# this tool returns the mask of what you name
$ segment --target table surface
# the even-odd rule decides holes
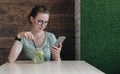
[[[7,62],[1,66],[0,67],[0,74],[106,74],[88,63],[84,61],[46,61],[42,63],[38,64],[34,64],[34,62],[30,61],[18,61],[14,63],[11,63]]]

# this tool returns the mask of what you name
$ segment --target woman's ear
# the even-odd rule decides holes
[[[31,15],[30,18],[31,23],[33,23],[34,19]]]

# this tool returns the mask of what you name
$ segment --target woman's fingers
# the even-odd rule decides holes
[[[24,37],[29,40],[34,40],[34,35],[30,32],[24,32],[22,33],[23,37]]]
[[[60,53],[61,51],[62,45],[63,44],[59,43],[59,47],[53,46],[51,50],[54,52]]]
[[[30,32],[28,32],[28,39],[30,40],[34,40],[34,37],[32,33]]]
[[[61,50],[62,46],[62,42],[61,44],[60,42],[58,47],[54,46],[52,47],[57,50],[57,49],[60,50]]]
[[[62,48],[62,43],[59,43],[59,48]]]
[[[34,40],[34,35],[30,32],[28,33],[29,39],[30,40]]]
[[[54,47],[53,46],[51,50],[53,54],[55,52],[56,53],[60,53],[60,50],[58,48]]]

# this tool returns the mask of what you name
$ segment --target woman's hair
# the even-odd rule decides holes
[[[46,6],[42,5],[35,5],[37,6],[33,7],[29,15],[28,14],[28,18],[31,24],[30,17],[31,15],[34,19],[38,14],[39,13],[44,13],[49,14],[50,12],[48,8]]]

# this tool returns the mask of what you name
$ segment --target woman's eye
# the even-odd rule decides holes
[[[39,19],[38,24],[42,25],[44,23],[42,22],[44,21],[40,20]]]
[[[48,22],[49,21],[38,20],[38,24],[41,25],[45,25],[46,26]]]
[[[39,22],[39,24],[42,24],[42,22]]]

